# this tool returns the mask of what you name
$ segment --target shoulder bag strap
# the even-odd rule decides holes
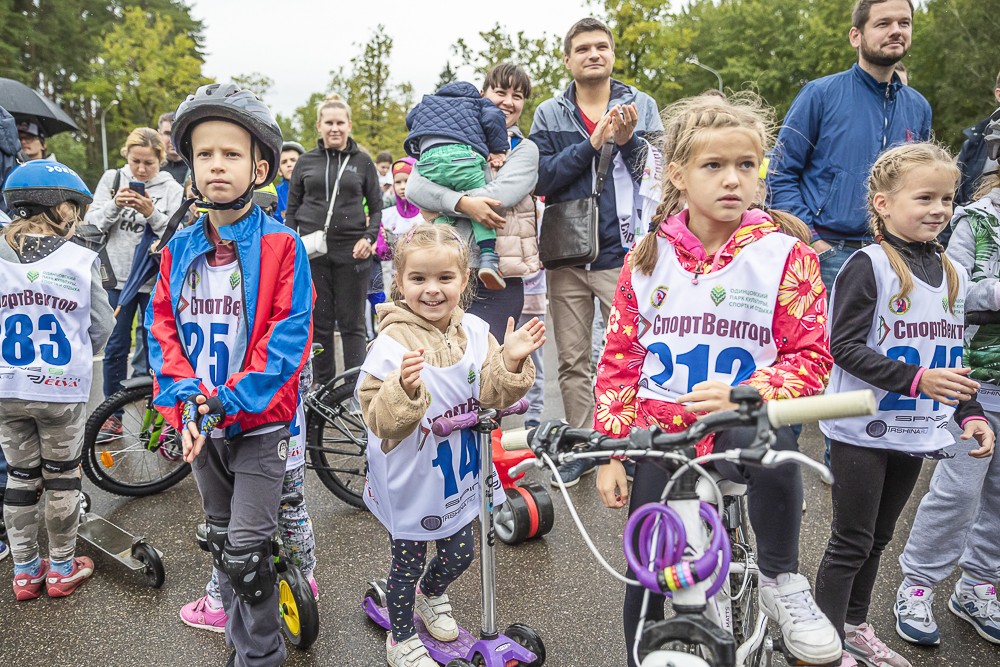
[[[324,238],[328,231],[329,227],[338,194],[342,176],[350,159],[349,154],[342,164],[336,179],[334,188],[329,205],[324,226]]]
[[[609,141],[603,145],[600,155],[600,159],[597,171],[597,178],[595,184],[594,196],[598,196],[603,190],[606,177],[612,158],[613,142]]]
[[[122,175],[120,168],[116,173],[111,189],[111,197],[114,198],[117,194],[119,190]]]

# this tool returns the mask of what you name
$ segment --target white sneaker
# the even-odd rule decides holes
[[[440,667],[438,663],[431,658],[417,633],[403,642],[395,643],[390,630],[387,637],[386,647],[387,653],[387,662],[390,667]]]
[[[804,662],[812,664],[824,664],[836,661],[842,654],[842,643],[836,630],[814,601],[808,580],[799,573],[783,573],[778,576],[776,585],[761,584],[759,590],[759,606],[766,616],[779,625],[786,648],[795,656]]]
[[[1000,607],[993,584],[987,583],[977,585],[969,589],[963,586],[961,579],[956,585],[955,590],[949,601],[949,608],[955,615],[972,624],[978,634],[984,639],[995,644],[1000,644]]]
[[[896,618],[896,630],[898,635],[908,642],[921,645],[940,645],[940,640],[939,630],[933,615],[933,607],[934,593],[932,588],[916,585],[905,587],[902,583],[897,592],[897,596],[893,611]]]
[[[459,635],[459,630],[456,622],[452,614],[452,609],[447,594],[435,597],[429,597],[417,592],[414,608],[415,613],[422,619],[429,634],[439,641],[450,642],[456,640]]]

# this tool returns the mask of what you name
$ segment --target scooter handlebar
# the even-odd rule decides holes
[[[770,424],[776,429],[781,426],[870,415],[876,413],[876,402],[872,390],[859,390],[836,394],[772,401],[766,402],[767,413]]]
[[[471,427],[479,421],[480,415],[476,412],[468,412],[452,417],[439,417],[432,425],[432,432],[439,437],[445,437],[455,431]],[[501,410],[495,415],[496,419],[516,414],[522,414],[528,410],[529,404],[527,400],[522,398],[509,407]]]
[[[530,430],[525,429],[521,430],[504,432],[501,438],[501,447],[506,451],[515,451],[529,449],[529,443],[534,432],[534,428]]]

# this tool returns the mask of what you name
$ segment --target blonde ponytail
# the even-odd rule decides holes
[[[26,236],[34,234],[49,236],[53,235],[65,238],[71,237],[75,224],[80,223],[79,210],[74,202],[64,201],[47,211],[28,218],[16,218],[10,223],[4,227],[4,237],[8,244],[23,253]]]

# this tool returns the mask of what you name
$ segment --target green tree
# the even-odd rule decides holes
[[[391,82],[389,63],[393,48],[393,39],[386,33],[383,25],[379,25],[365,44],[361,45],[361,52],[351,60],[350,72],[346,74],[344,68],[331,73],[330,90],[339,93],[352,108],[353,136],[358,143],[364,146],[374,154],[382,150],[388,150],[395,154],[401,153],[407,133],[405,121],[406,112],[413,103],[413,90],[409,82],[396,85]]]
[[[296,108],[292,120],[292,126],[299,142],[309,151],[318,146],[319,134],[316,126],[317,118],[316,114],[318,106],[326,99],[326,93],[313,93],[305,104]]]
[[[452,47],[453,52],[461,58],[462,64],[472,67],[477,75],[484,76],[497,64],[507,62],[520,66],[528,75],[532,84],[532,96],[525,103],[519,125],[524,132],[530,129],[535,109],[543,101],[553,96],[562,89],[568,79],[568,72],[564,66],[561,37],[544,33],[539,38],[527,38],[522,30],[512,36],[498,23],[492,29],[478,34],[485,43],[485,47],[475,51],[463,38],[459,38]]]
[[[173,109],[199,86],[209,82],[201,73],[202,62],[195,49],[196,43],[187,35],[174,33],[172,18],[158,14],[150,15],[140,8],[129,8],[120,21],[106,36],[101,50],[93,62],[91,79],[75,85],[74,92],[84,94],[105,106],[115,99],[119,100],[113,121],[109,112],[109,153],[114,154],[126,134],[136,126],[152,126],[162,112]]]
[[[435,90],[440,89],[441,87],[457,80],[457,73],[450,67],[450,62],[446,61],[445,65],[439,76],[439,80],[435,86]]]
[[[266,98],[274,83],[272,79],[258,72],[254,72],[249,74],[243,74],[232,77],[232,82],[242,89],[250,90],[260,99],[266,103]]]
[[[1000,45],[1000,18],[995,4],[973,0],[930,0],[915,17],[912,55],[907,58],[913,86],[927,98],[933,109],[933,127],[936,137],[957,150],[965,138],[962,131],[990,115],[997,105],[993,93],[1000,68],[1000,60],[997,56]]]

